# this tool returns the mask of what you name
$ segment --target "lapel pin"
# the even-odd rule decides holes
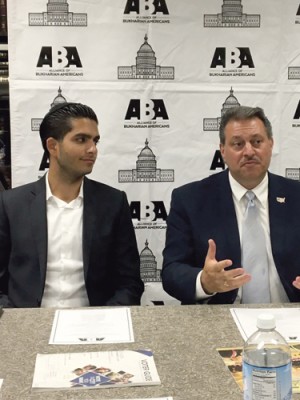
[[[285,199],[287,198],[284,197],[276,197],[277,202],[280,203],[285,203]]]

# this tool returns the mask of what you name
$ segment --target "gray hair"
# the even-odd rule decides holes
[[[221,119],[219,130],[219,136],[220,142],[223,146],[225,143],[225,129],[227,124],[231,121],[240,121],[249,120],[255,118],[260,119],[263,123],[265,127],[268,138],[271,139],[273,136],[272,128],[271,124],[269,120],[266,116],[262,108],[258,107],[239,106],[233,107],[227,110],[223,115]]]

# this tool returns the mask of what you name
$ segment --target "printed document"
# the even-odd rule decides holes
[[[42,390],[51,389],[83,388],[88,389],[114,387],[118,387],[152,385],[159,385],[160,381],[151,350],[134,350],[109,351],[74,353],[44,354],[37,354],[34,374],[32,388]]]
[[[49,344],[65,345],[72,344],[121,343],[134,342],[134,338],[132,324],[130,308],[126,307],[114,307],[116,308],[90,309],[81,309],[77,310],[61,309],[56,311],[50,337]]]
[[[249,336],[257,330],[256,324],[258,315],[262,313],[271,313],[274,315],[276,322],[276,330],[284,337],[287,342],[300,342],[300,308],[285,308],[234,308],[230,309],[232,315],[242,336],[245,341],[249,338]]]

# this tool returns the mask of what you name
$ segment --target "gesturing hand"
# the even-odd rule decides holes
[[[300,289],[300,276],[297,276],[293,282],[292,281],[293,286],[297,288],[298,289]]]
[[[216,245],[213,239],[209,239],[208,244],[208,249],[206,257],[205,262],[201,276],[201,284],[203,289],[207,294],[211,294],[215,292],[226,292],[240,287],[249,281],[250,281],[251,277],[249,274],[246,274],[243,268],[237,268],[230,270],[225,270],[232,265],[232,261],[228,259],[219,261],[216,260]],[[299,283],[299,289],[300,287],[300,281]]]

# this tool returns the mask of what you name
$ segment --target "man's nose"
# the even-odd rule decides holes
[[[244,149],[243,153],[244,151],[244,155],[250,156],[254,154],[255,152],[253,147],[251,143],[250,142],[246,142],[243,151]]]
[[[93,153],[97,152],[97,148],[96,143],[92,141],[93,142],[89,143],[89,145],[87,149],[88,154],[89,153]]]

